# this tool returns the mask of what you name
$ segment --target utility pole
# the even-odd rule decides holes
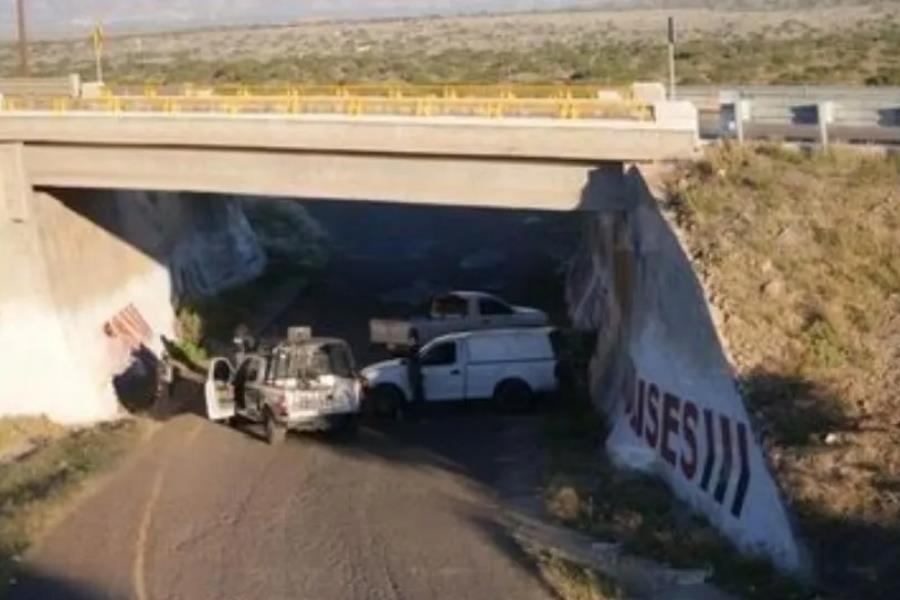
[[[668,19],[668,53],[669,99],[671,101],[676,99],[675,66],[675,22],[674,17],[670,16]]]
[[[96,79],[97,83],[103,85],[103,71],[102,58],[104,39],[104,35],[102,25],[98,22],[92,32],[92,43],[95,57]]]
[[[21,76],[25,77],[29,76],[28,45],[26,27],[26,20],[24,4],[24,0],[15,0],[15,8],[17,16],[18,30],[18,40],[20,64],[20,72]]]

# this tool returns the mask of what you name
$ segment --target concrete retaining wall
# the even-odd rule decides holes
[[[173,299],[182,294],[202,295],[260,274],[265,258],[236,200],[225,202],[138,192],[32,193],[19,166],[19,148],[10,146],[0,149],[0,272],[3,278],[0,290],[0,414],[44,414],[67,424],[113,418],[120,410],[115,377],[127,371],[145,368],[139,360],[160,350],[160,336],[174,337]],[[190,271],[192,279],[181,276]]]
[[[626,175],[630,205],[601,207],[598,215],[587,215],[585,243],[570,272],[566,293],[574,325],[598,331],[596,352],[591,365],[591,390],[596,403],[608,416],[613,429],[606,443],[610,455],[619,465],[653,474],[667,482],[675,494],[704,516],[744,551],[768,556],[784,571],[806,573],[808,562],[794,535],[788,515],[754,432],[705,300],[705,295],[689,261],[636,168]]]

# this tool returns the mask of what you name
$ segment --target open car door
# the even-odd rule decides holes
[[[224,421],[235,416],[235,398],[233,382],[234,368],[226,358],[213,358],[210,363],[204,389],[207,417],[214,421]]]

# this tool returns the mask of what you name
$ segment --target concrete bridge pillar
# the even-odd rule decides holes
[[[0,414],[51,414],[61,421],[76,421],[97,416],[98,412],[108,412],[110,407],[95,406],[96,401],[90,397],[86,373],[79,367],[77,358],[83,351],[77,340],[67,339],[54,297],[49,269],[44,258],[40,228],[35,212],[34,195],[23,168],[21,145],[2,145],[0,149],[0,358]]]
[[[161,348],[160,336],[173,337],[172,282],[163,252],[156,249],[165,246],[172,229],[168,225],[180,215],[168,217],[145,192],[49,192],[33,190],[23,166],[21,145],[4,145],[0,147],[0,307],[0,415],[45,415],[60,422],[79,423],[115,418],[121,411],[119,399],[128,395],[136,370],[153,377],[148,368]]]

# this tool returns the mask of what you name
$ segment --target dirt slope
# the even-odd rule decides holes
[[[775,146],[711,148],[705,160],[680,170],[670,181],[671,203],[668,207],[686,235],[688,246],[704,279],[751,410],[764,437],[775,473],[798,517],[799,527],[812,551],[825,587],[847,597],[900,597],[900,439],[900,190],[900,158],[848,150],[810,156]]]

